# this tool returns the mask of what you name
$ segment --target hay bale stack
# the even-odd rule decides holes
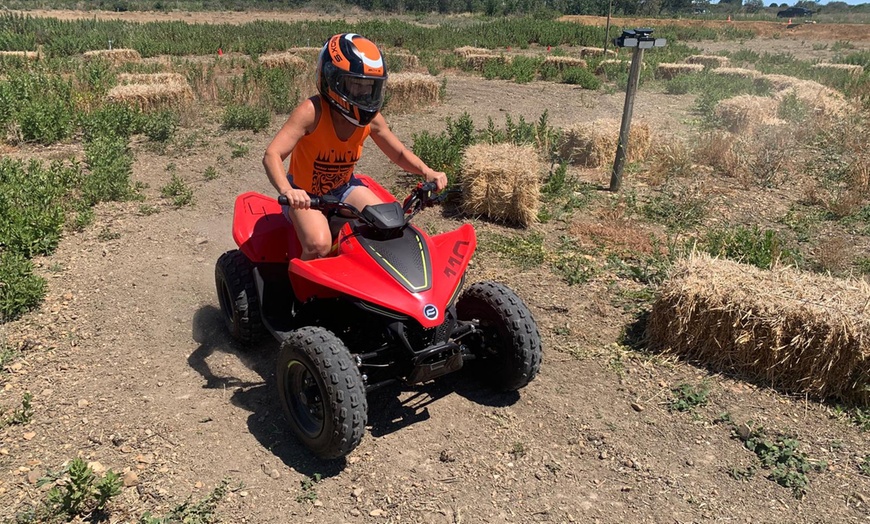
[[[0,51],[0,59],[9,58],[25,60],[38,60],[40,57],[39,53],[35,51]]]
[[[656,74],[656,78],[668,80],[680,75],[701,73],[704,69],[704,66],[700,64],[672,63],[661,63],[657,65]]]
[[[603,48],[582,46],[579,46],[575,48],[581,57],[590,57],[600,56],[604,54]],[[606,56],[615,56],[618,54],[612,50],[608,50]]]
[[[727,66],[729,64],[729,60],[727,57],[715,55],[691,55],[685,59],[685,62],[689,64],[699,64],[703,65],[705,69],[714,69]]]
[[[588,167],[599,167],[613,161],[615,156],[619,138],[620,120],[616,119],[600,119],[595,121],[582,123],[566,128],[563,133],[559,149],[561,156],[573,164]],[[649,127],[644,121],[637,121],[632,124],[629,135],[629,145],[626,157],[629,162],[633,162],[644,159],[650,150],[651,136]]]
[[[756,70],[741,68],[719,67],[712,70],[710,73],[723,76],[730,76],[742,78],[756,79],[760,78],[764,75]]]
[[[540,183],[547,166],[540,160],[533,146],[522,146],[506,143],[500,144],[477,144],[468,147],[464,154],[462,168],[463,206],[465,212],[487,216],[493,219],[525,227],[537,221],[540,192]]]
[[[168,107],[178,107],[186,104],[194,99],[193,92],[189,84],[185,83],[151,84],[132,84],[115,86],[107,94],[107,100],[111,102],[119,102],[137,105],[144,110],[150,110]]]
[[[854,64],[824,63],[813,64],[812,68],[820,70],[822,72],[845,72],[852,76],[860,76],[864,71],[864,67],[860,65]]]
[[[182,75],[178,73],[165,73],[143,74],[121,73],[118,76],[118,82],[120,85],[141,84],[187,84],[186,78]]]
[[[468,54],[465,59],[466,68],[477,71],[483,71],[485,67],[488,63],[510,64],[512,60],[511,56],[490,54]]]
[[[469,46],[465,46],[454,49],[454,54],[458,57],[464,60],[470,55],[482,55],[495,54],[492,50],[488,49]]]
[[[562,56],[547,56],[544,61],[544,65],[551,65],[556,67],[560,72],[568,68],[587,68],[587,61],[581,58]]]
[[[312,62],[301,57],[297,54],[288,51],[288,52],[264,54],[258,57],[258,62],[269,69],[280,68],[298,71],[304,70]]]
[[[782,100],[788,97],[793,96],[808,107],[815,114],[828,117],[843,117],[854,112],[854,108],[840,92],[814,81],[800,79],[783,75],[770,74],[761,76],[770,82],[776,92],[773,96],[778,100]]]
[[[808,394],[814,397],[837,399],[860,406],[870,406],[870,285],[861,280],[846,280],[803,272],[790,268],[764,270],[730,261],[697,255],[676,264],[669,279],[662,285],[649,317],[647,335],[652,349],[678,354],[720,371],[736,373],[779,389]]]
[[[387,54],[387,59],[390,64],[396,64],[400,71],[416,69],[420,67],[420,63],[419,58],[415,55],[407,52],[397,51],[393,51],[388,53]]]
[[[427,74],[417,73],[396,73],[389,76],[387,84],[387,91],[388,101],[386,106],[389,111],[405,111],[428,106],[440,103],[440,85],[436,77]]]
[[[721,100],[714,109],[714,115],[724,123],[724,127],[735,133],[747,133],[762,125],[777,125],[785,123],[777,117],[779,101],[773,98],[748,95],[741,95],[732,98]]]
[[[612,65],[617,66],[625,67],[626,69],[630,67],[630,61],[623,60],[617,59],[605,59],[600,62],[596,68],[595,73],[598,74],[604,74],[607,68]]]
[[[131,49],[123,49],[97,50],[87,51],[82,55],[85,61],[103,60],[113,65],[118,65],[126,63],[138,63],[142,62],[142,58],[138,51]]]

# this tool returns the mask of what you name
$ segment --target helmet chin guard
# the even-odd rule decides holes
[[[357,126],[364,126],[371,122],[383,106],[384,90],[387,74],[384,58],[378,47],[371,41],[357,34],[351,33],[343,33],[331,37],[321,50],[318,60],[316,79],[319,93],[340,113],[350,122]]]

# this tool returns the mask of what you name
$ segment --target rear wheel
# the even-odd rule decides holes
[[[220,306],[226,326],[233,338],[245,344],[253,342],[263,334],[264,330],[256,288],[254,281],[253,265],[247,257],[238,250],[232,250],[225,253],[218,259],[215,270],[215,283]]]
[[[499,283],[486,281],[473,284],[460,296],[456,307],[458,320],[475,322],[480,332],[465,338],[477,359],[469,363],[476,373],[500,390],[517,390],[527,385],[538,373],[542,358],[541,340],[536,323],[523,301],[509,288]]]
[[[301,442],[319,457],[329,459],[345,456],[358,446],[364,434],[367,415],[367,402],[365,389],[359,370],[350,353],[342,341],[328,330],[318,327],[303,327],[292,332],[283,342],[279,354],[276,373],[279,396],[281,404],[292,431]]]

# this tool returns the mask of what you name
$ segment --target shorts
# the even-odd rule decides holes
[[[344,202],[353,190],[354,188],[359,186],[366,187],[364,183],[353,174],[347,183],[337,187],[326,193],[325,194],[333,196],[339,199],[339,201]],[[287,220],[291,220],[289,213],[290,206],[282,205],[282,211]],[[293,182],[292,175],[288,174],[287,179],[294,188],[299,189]],[[310,193],[309,196],[318,196]]]

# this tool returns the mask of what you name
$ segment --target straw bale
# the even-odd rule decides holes
[[[510,64],[512,60],[511,56],[490,54],[470,54],[465,57],[466,65],[469,69],[477,71],[483,71],[487,63],[494,62],[501,64]]]
[[[312,62],[301,57],[297,54],[288,51],[280,53],[271,53],[258,56],[259,63],[268,68],[281,68],[299,71],[304,70]]]
[[[469,46],[465,46],[454,49],[454,54],[463,59],[467,58],[470,55],[480,55],[495,54],[492,50],[488,49]]]
[[[651,349],[677,354],[719,371],[734,373],[781,390],[811,395],[815,398],[834,399],[861,406],[870,406],[870,284],[861,280],[844,280],[784,267],[765,270],[732,261],[715,259],[705,255],[694,255],[675,264],[670,277],[660,288],[647,324],[646,333]]]
[[[83,56],[86,61],[99,60],[104,60],[114,65],[118,65],[126,63],[137,63],[142,62],[142,58],[138,51],[131,49],[119,48],[121,49],[114,49],[94,50],[85,52]]]
[[[768,74],[762,77],[770,82],[776,92],[773,97],[780,100],[792,95],[818,115],[840,117],[850,114],[855,110],[840,92],[814,81],[800,79],[784,75]]]
[[[16,58],[26,60],[38,60],[40,56],[38,52],[34,51],[0,51],[0,59],[7,58]]]
[[[813,64],[812,68],[824,71],[829,71],[846,72],[853,76],[860,76],[864,71],[863,66],[855,64],[824,63],[823,63]]]
[[[662,79],[671,79],[679,75],[688,74],[696,74],[702,72],[705,66],[698,64],[672,63],[659,63],[656,70],[656,77]]]
[[[762,77],[762,73],[756,70],[741,68],[720,67],[710,70],[712,74],[727,76],[731,76],[743,78],[756,79]]]
[[[627,60],[617,59],[605,59],[601,60],[595,70],[595,74],[605,74],[607,66],[612,65],[618,65],[623,67],[627,69],[630,68],[631,61]],[[647,62],[641,62],[641,68],[646,70],[647,66]]]
[[[107,94],[107,100],[111,102],[122,102],[135,104],[144,109],[150,109],[169,106],[177,106],[185,104],[193,100],[194,96],[190,86],[186,83],[156,84],[134,84],[114,86]]]
[[[579,46],[575,48],[581,57],[599,56],[605,53],[603,49],[604,48],[581,46]],[[618,54],[612,50],[607,50],[607,56],[615,56]]]
[[[723,122],[728,130],[735,133],[745,133],[753,130],[762,125],[777,125],[785,123],[777,117],[779,101],[773,98],[748,95],[742,95],[722,100],[714,107],[714,115]]]
[[[405,111],[437,104],[440,100],[440,85],[436,77],[421,73],[396,73],[389,76],[387,84],[387,94],[389,98],[387,106],[390,111]]]
[[[546,166],[538,157],[536,150],[530,145],[522,146],[506,143],[498,144],[477,144],[468,147],[464,153],[462,169],[463,205],[465,212],[487,216],[493,219],[525,227],[537,221],[540,192],[540,185]]]
[[[313,64],[315,60],[319,57],[322,47],[292,47],[286,50],[289,53],[294,54],[308,61]]]
[[[715,55],[691,55],[685,59],[685,62],[689,64],[701,64],[707,69],[714,69],[726,66],[730,63],[727,57]]]
[[[122,85],[139,84],[187,84],[186,78],[182,75],[178,73],[164,73],[144,74],[120,73],[118,76],[118,83]]]
[[[407,52],[399,51],[392,51],[387,53],[387,57],[390,63],[396,63],[403,70],[410,70],[420,68],[420,63],[419,58],[415,55]]]
[[[567,68],[587,68],[587,61],[581,58],[562,56],[547,56],[544,61],[544,64],[549,64],[554,66],[561,71]]]
[[[599,167],[613,161],[617,150],[621,122],[617,119],[601,119],[591,122],[585,122],[568,127],[564,130],[560,147],[560,156],[569,160],[572,164],[590,167]],[[651,135],[649,127],[644,121],[637,121],[632,124],[629,135],[629,145],[626,157],[629,162],[641,160],[646,157],[650,149],[651,141]]]

